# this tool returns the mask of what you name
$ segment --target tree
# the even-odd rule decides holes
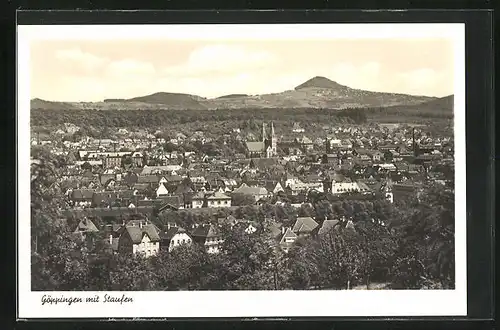
[[[392,229],[396,236],[398,245],[396,259],[393,269],[393,282],[396,287],[405,288],[439,287],[444,288],[454,288],[455,284],[454,241],[454,191],[438,185],[428,187],[418,202],[409,204],[407,209],[398,216],[399,221],[395,222]]]
[[[219,276],[224,289],[235,290],[275,290],[281,287],[282,283],[282,279],[279,273],[280,267],[280,255],[276,253],[274,242],[271,237],[265,226],[254,233],[248,233],[244,231],[245,225],[238,225],[233,228],[227,227],[221,229],[225,241],[221,244],[221,272]]]
[[[345,288],[350,289],[352,285],[359,281],[366,266],[364,264],[366,259],[364,251],[361,246],[362,241],[356,232],[342,226],[337,230],[331,230],[319,239],[319,246],[313,257],[317,265],[319,273],[319,284],[321,288],[331,288],[336,289]]]
[[[395,239],[385,225],[380,223],[377,221],[365,221],[358,221],[357,224],[356,229],[359,234],[362,241],[361,247],[363,250],[363,255],[365,259],[363,263],[365,267],[362,270],[362,274],[367,288],[368,290],[371,280],[373,279],[386,282],[389,277],[392,268],[396,250],[397,247]]]
[[[82,240],[78,240],[78,236],[73,235],[65,230],[63,227],[56,227],[51,230],[50,234],[51,240],[50,244],[45,244],[40,247],[37,252],[32,253],[32,262],[31,266],[32,274],[32,290],[36,291],[40,290],[44,291],[55,290],[62,291],[75,290],[80,291],[87,290],[89,282],[88,252]]]
[[[139,254],[130,255],[125,253],[120,253],[112,256],[111,262],[110,275],[111,290],[120,291],[145,291],[156,290],[158,287],[158,276],[153,266],[152,259],[146,258]]]
[[[251,195],[244,194],[240,193],[233,193],[231,196],[231,205],[235,206],[239,206],[254,205],[255,203],[255,198]]]

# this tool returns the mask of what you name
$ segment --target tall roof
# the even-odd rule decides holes
[[[307,233],[312,231],[317,228],[320,225],[310,217],[298,217],[292,229],[293,232],[298,233]]]
[[[154,242],[160,241],[159,233],[159,229],[153,224],[149,222],[146,222],[142,220],[131,220],[126,224],[125,229],[130,236],[134,244],[139,244],[142,240],[144,235],[148,235],[149,239]]]
[[[249,195],[267,195],[268,192],[266,188],[260,187],[251,187],[243,183],[240,187],[234,190],[233,193],[237,193]]]
[[[81,220],[78,225],[74,232],[76,233],[79,232],[97,232],[99,231],[95,225],[92,221],[86,218],[85,218]]]
[[[339,222],[339,220],[325,220],[322,225],[318,232],[318,235],[326,234],[327,233],[334,228],[336,228],[336,226]]]
[[[264,142],[258,141],[259,142],[255,142],[251,141],[253,142],[246,142],[246,145],[249,152],[261,152],[265,150],[265,146]]]

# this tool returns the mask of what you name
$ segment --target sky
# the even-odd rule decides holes
[[[453,94],[454,69],[453,40],[444,38],[354,39],[323,39],[229,40],[190,40],[159,38],[155,39],[130,39],[33,40],[30,44],[30,80],[31,98],[39,98],[52,101],[92,102],[112,98],[130,98],[160,92],[187,93],[210,98],[234,93],[251,94],[275,93],[291,89],[315,76],[323,76],[345,86],[372,91],[400,93],[441,97]]]

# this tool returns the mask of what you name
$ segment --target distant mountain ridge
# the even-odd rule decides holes
[[[162,92],[126,99],[106,99],[101,102],[55,102],[36,99],[31,100],[31,109],[88,109],[107,110],[112,109],[125,110],[150,109],[181,110],[185,109],[198,110],[269,108],[322,108],[339,109],[363,107],[409,106],[421,104],[440,99],[433,97],[409,95],[404,94],[375,92],[351,88],[340,84],[325,77],[316,76],[299,85],[292,90],[275,93],[257,95],[237,94],[230,94],[215,98],[206,98],[191,94]]]

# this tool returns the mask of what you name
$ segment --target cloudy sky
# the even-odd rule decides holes
[[[31,97],[56,101],[101,101],[107,98],[129,98],[159,92],[171,92],[195,94],[205,97],[216,97],[233,93],[256,94],[279,92],[290,89],[315,76],[323,76],[349,87],[384,92],[392,92],[442,97],[453,93],[453,42],[449,39],[408,39],[352,39],[235,41],[225,40],[208,41],[159,39],[153,40],[53,40],[33,41],[30,46],[31,82]]]

